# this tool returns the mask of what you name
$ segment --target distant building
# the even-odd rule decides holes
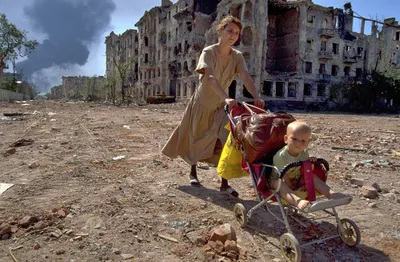
[[[106,99],[106,79],[102,76],[93,77],[83,76],[62,76],[62,85],[56,86],[51,89],[51,99],[87,99],[102,100]]]

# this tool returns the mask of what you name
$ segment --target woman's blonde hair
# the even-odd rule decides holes
[[[230,23],[233,23],[239,27],[240,31],[242,30],[242,25],[239,19],[231,15],[228,15],[220,21],[220,22],[216,28],[217,32],[219,33],[223,30],[224,30],[226,26]]]

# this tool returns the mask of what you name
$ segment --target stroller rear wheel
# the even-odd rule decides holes
[[[247,213],[245,207],[240,203],[236,203],[234,207],[234,215],[235,219],[241,227],[245,227],[247,223]]]
[[[340,232],[340,237],[341,239],[347,246],[352,247],[356,246],[360,243],[361,235],[360,231],[358,227],[355,222],[349,219],[345,218],[344,218],[339,221],[341,222],[343,226],[344,232],[342,232],[341,233],[339,225],[337,228],[339,234]]]
[[[281,252],[285,259],[290,262],[300,262],[302,257],[300,246],[300,245],[297,239],[290,233],[284,233],[280,238],[280,242]]]

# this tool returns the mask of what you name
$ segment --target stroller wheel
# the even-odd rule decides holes
[[[290,233],[284,233],[280,238],[280,242],[281,252],[285,259],[290,262],[300,262],[302,257],[302,256],[299,243],[297,239]]]
[[[356,246],[360,243],[361,235],[360,231],[358,227],[355,222],[349,219],[345,218],[344,218],[339,221],[343,224],[342,225],[344,230],[345,231],[341,233],[339,225],[338,225],[337,229],[341,239],[347,246],[352,247]]]
[[[234,215],[235,219],[241,227],[242,227],[246,226],[247,222],[247,213],[245,207],[240,203],[236,203],[234,207]]]

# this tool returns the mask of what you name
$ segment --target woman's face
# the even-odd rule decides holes
[[[227,24],[224,29],[220,32],[220,38],[221,43],[230,45],[231,47],[236,42],[239,37],[240,33],[240,29],[236,24],[231,22],[232,23]]]

